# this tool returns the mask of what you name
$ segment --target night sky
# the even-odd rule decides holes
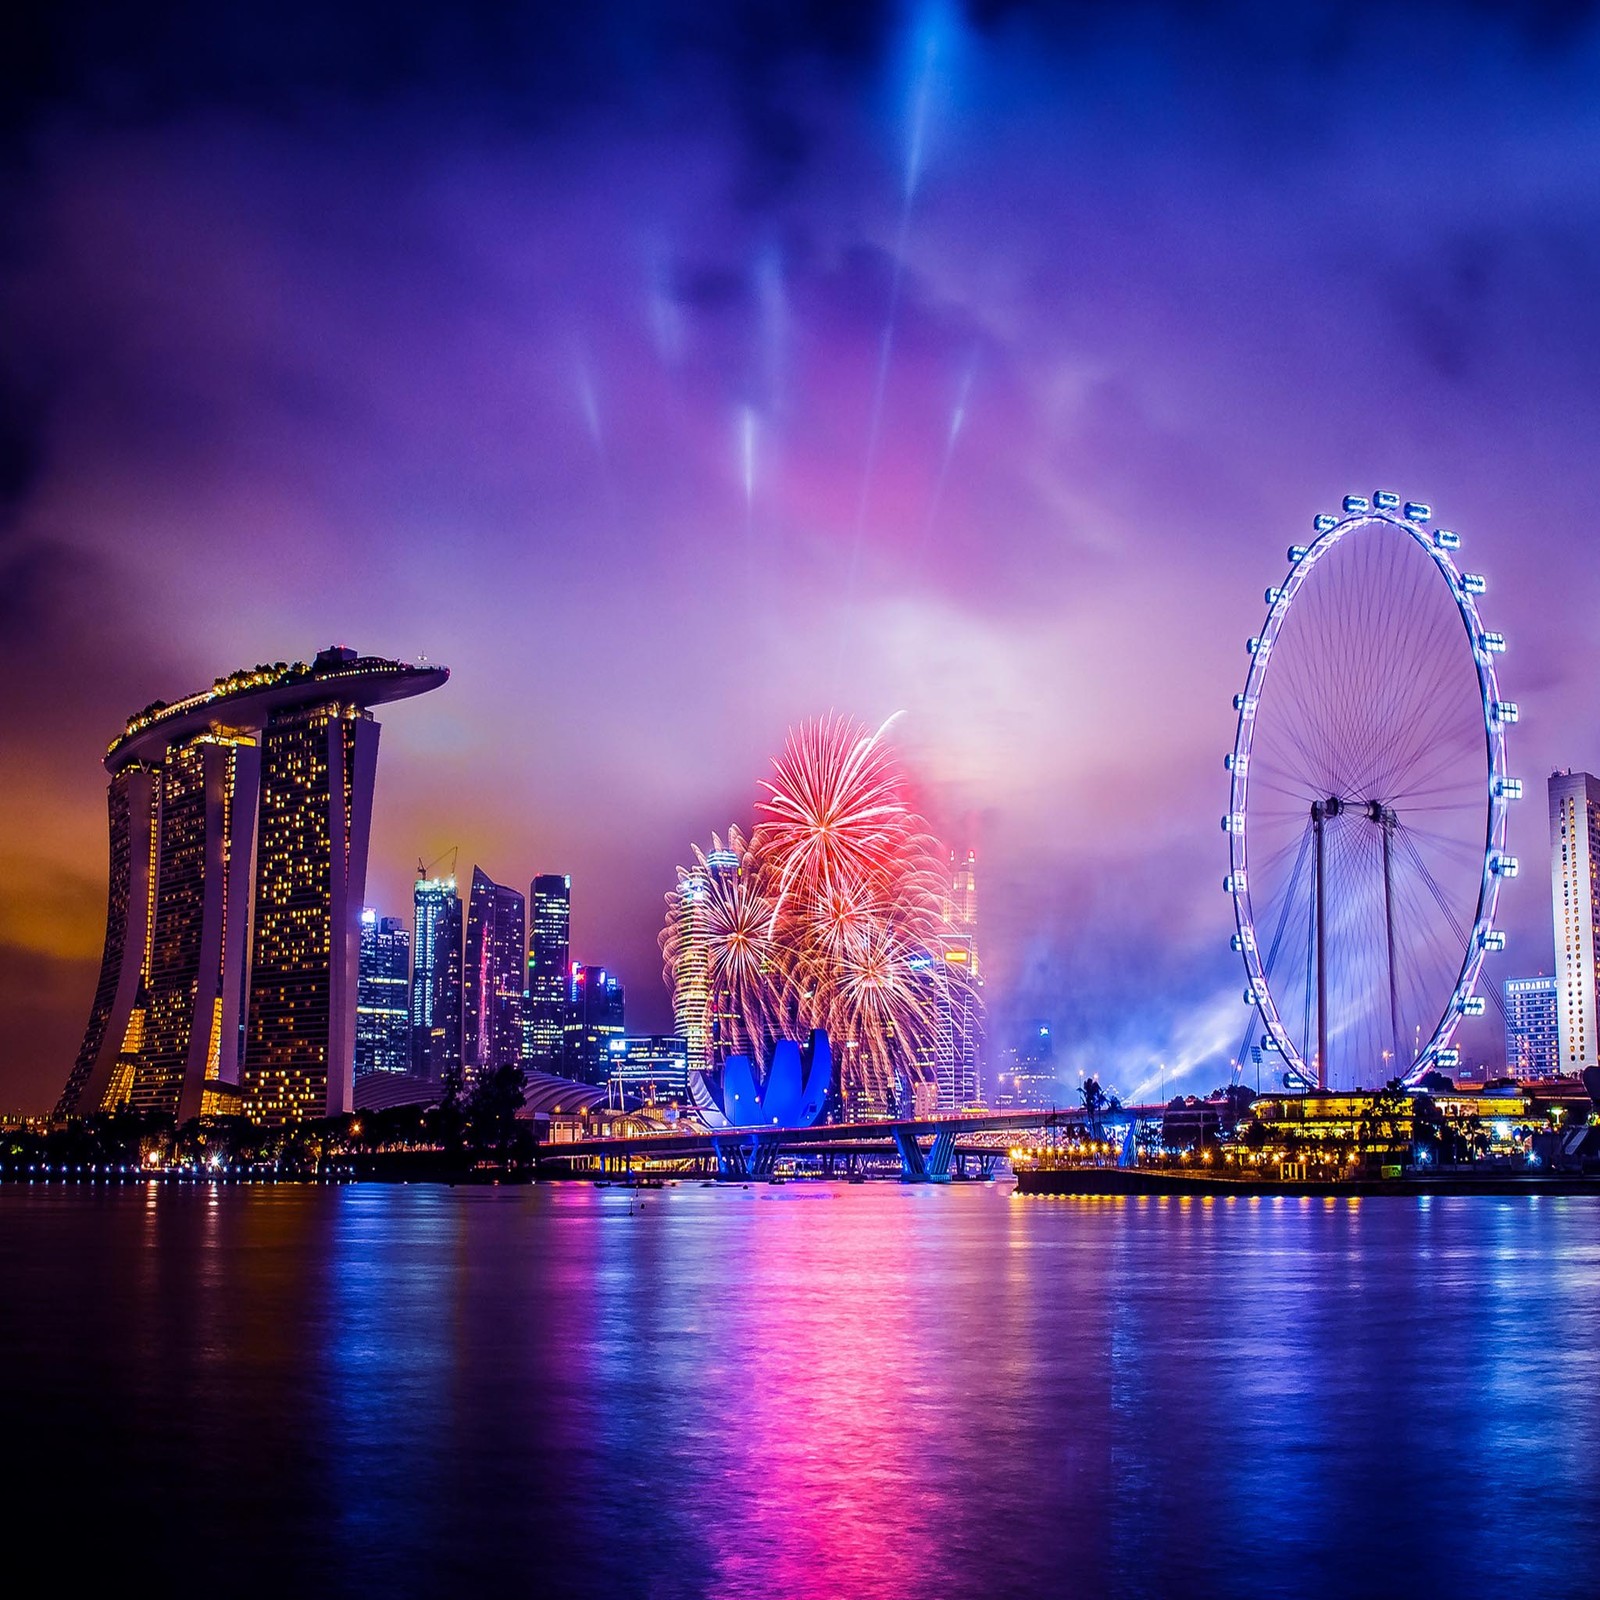
[[[1484,617],[1511,638],[1502,681],[1523,707],[1511,761],[1531,790],[1511,826],[1525,869],[1504,900],[1513,941],[1493,980],[1551,965],[1543,781],[1552,766],[1599,768],[1596,513],[1600,470],[1600,20],[1585,6],[822,7],[486,6],[87,6],[40,12],[0,48],[0,1110],[50,1105],[76,1049],[98,964],[106,888],[103,750],[130,711],[256,661],[305,658],[330,641],[452,668],[445,690],[384,711],[369,900],[408,917],[412,868],[451,849],[504,882],[572,872],[576,956],[621,968],[635,1030],[669,1023],[655,942],[664,894],[691,841],[752,821],[757,782],[792,721],[832,708],[873,722],[903,708],[898,735],[940,833],[980,851],[984,949],[997,1039],[1016,1017],[1050,1017],[1069,1059],[1124,1088],[1215,1084],[1245,1031],[1218,825],[1246,638],[1312,513],[1379,486],[1432,501],[1491,584]]]

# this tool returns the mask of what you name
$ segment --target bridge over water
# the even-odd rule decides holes
[[[593,1138],[541,1145],[537,1157],[541,1169],[561,1164],[611,1175],[634,1172],[636,1162],[675,1161],[713,1163],[718,1176],[734,1179],[771,1177],[782,1155],[897,1156],[905,1181],[947,1182],[973,1162],[985,1176],[1004,1152],[993,1145],[974,1142],[982,1135],[1044,1129],[1081,1129],[1091,1122],[1129,1128],[1133,1122],[1162,1116],[1165,1105],[1103,1109],[1093,1119],[1082,1107],[952,1114],[930,1118],[828,1123],[802,1128],[772,1126],[708,1131],[674,1131]]]

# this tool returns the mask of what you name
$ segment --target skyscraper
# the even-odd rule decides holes
[[[760,1042],[748,1039],[741,1009],[728,985],[713,983],[706,969],[704,984],[708,1037],[707,1044],[710,1063],[718,1068],[734,1053],[756,1054]],[[733,849],[714,849],[705,855],[705,872],[715,891],[721,883],[722,903],[726,904],[734,882],[743,870],[740,855]]]
[[[404,1072],[408,1069],[410,1052],[410,1018],[407,992],[410,978],[410,934],[398,918],[380,917],[373,909],[362,910],[357,1008],[355,1077],[375,1072]]]
[[[496,1068],[520,1062],[523,1054],[523,1006],[526,922],[524,897],[518,890],[498,884],[475,867],[469,896],[462,981],[462,1059],[467,1083]]]
[[[1507,980],[1504,985],[1506,1033],[1506,1065],[1509,1075],[1518,1078],[1546,1078],[1559,1071],[1559,992],[1557,980],[1552,975]]]
[[[673,999],[676,1034],[686,1040],[688,1066],[693,1071],[710,1072],[714,1064],[708,982],[708,956],[705,929],[707,886],[704,871],[696,866],[680,881],[677,914],[681,922],[679,933],[680,952],[674,975]]]
[[[200,1114],[204,1081],[238,1082],[240,1009],[249,883],[249,843],[259,770],[259,752],[249,740],[207,734],[169,749],[163,762],[153,924],[147,966],[148,1007],[143,1049],[133,1074],[128,1099],[142,1111],[167,1111],[182,1121]]]
[[[1554,772],[1549,779],[1549,802],[1560,1071],[1573,1073],[1600,1063],[1596,1029],[1600,1022],[1600,981],[1597,977],[1596,948],[1600,926],[1600,785],[1591,774]]]
[[[333,647],[307,663],[265,665],[235,673],[171,705],[159,702],[132,717],[108,753],[111,860],[106,940],[88,1027],[57,1109],[87,1113],[123,1099],[185,1119],[241,1085],[251,1114],[278,1121],[348,1107],[353,1062],[360,904],[378,732],[367,706],[424,692],[447,679],[444,668],[408,666]]]
[[[1044,1020],[1024,1024],[1016,1042],[1001,1051],[995,1083],[995,1104],[1000,1108],[1023,1107],[1044,1108],[1067,1104],[1068,1091],[1057,1079],[1051,1025]]]
[[[563,1075],[592,1084],[605,1084],[611,1073],[611,1041],[625,1039],[625,996],[621,980],[603,968],[573,962],[571,969],[569,1014],[564,1028]]]
[[[569,961],[571,882],[569,874],[542,874],[531,880],[528,905],[529,929],[527,964],[527,1000],[524,1017],[524,1058],[532,1070],[554,1073],[560,1068],[569,998]]]
[[[83,1042],[57,1106],[58,1114],[99,1109],[104,1103],[119,1104],[126,1099],[132,1068],[127,1073],[128,1083],[113,1094],[112,1081],[120,1057],[133,1046],[135,1058],[141,1053],[146,1004],[142,997],[155,878],[152,866],[157,835],[159,772],[135,763],[114,771],[108,789],[110,855],[106,928],[101,969]],[[129,1036],[138,999],[138,1045]]]
[[[461,1068],[462,907],[454,876],[436,879],[419,876],[414,889],[415,956],[411,1000],[411,1047],[413,1072],[439,1082]]]
[[[982,983],[977,940],[976,852],[969,850],[963,860],[951,860],[951,886],[946,915],[947,928],[939,952],[942,965],[943,1012],[935,1074],[940,1109],[963,1110],[977,1103],[980,1093],[979,1056],[981,1044],[979,993]]]
[[[731,849],[714,849],[680,881],[678,902],[681,925],[674,988],[675,1033],[687,1041],[688,1062],[692,1070],[708,1072],[720,1067],[730,1054],[755,1050],[757,1044],[745,1037],[741,1014],[728,989],[714,990],[711,982],[706,941],[708,909],[719,879],[728,880],[743,870],[739,854]]]

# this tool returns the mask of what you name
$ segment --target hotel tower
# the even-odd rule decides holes
[[[130,1102],[140,1110],[168,1112],[179,1120],[236,1107],[264,1122],[283,1122],[340,1113],[351,1107],[362,903],[379,731],[371,706],[425,692],[446,681],[447,669],[363,657],[335,646],[307,663],[265,665],[233,674],[172,705],[158,702],[132,718],[109,750],[110,879],[104,956],[84,1038],[57,1111],[84,1114]]]
[[[1561,1072],[1579,1072],[1600,1062],[1600,972],[1597,968],[1597,945],[1600,941],[1600,784],[1590,773],[1553,772],[1549,780],[1549,812],[1558,1014],[1559,1062]]]

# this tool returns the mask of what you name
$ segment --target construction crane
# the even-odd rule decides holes
[[[459,849],[459,845],[453,846],[430,863],[424,863],[419,856],[417,874],[418,880],[425,880],[434,876],[434,869],[448,857],[450,866],[447,876],[455,879]]]

